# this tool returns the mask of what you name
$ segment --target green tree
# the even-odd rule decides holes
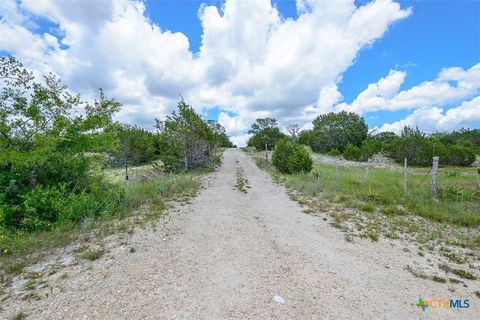
[[[178,110],[174,112],[164,121],[156,120],[156,126],[158,133],[158,138],[157,145],[160,159],[163,161],[168,170],[173,171],[181,168],[188,169],[200,167],[209,165],[213,163],[217,141],[215,133],[209,125],[182,99],[178,104]]]
[[[318,116],[313,122],[314,127],[310,143],[313,151],[325,153],[334,148],[336,148],[343,151],[347,144],[350,143],[358,147],[360,147],[363,141],[367,138],[368,128],[363,118],[357,114],[343,111],[338,113],[330,113]]]
[[[278,124],[276,119],[266,117],[268,118],[257,118],[255,122],[255,123],[252,124],[251,128],[248,132],[248,133],[253,134],[255,134],[265,129],[270,129],[277,128]]]
[[[308,146],[311,146],[313,134],[313,131],[311,130],[304,130],[299,133],[298,142],[300,144]]]
[[[277,120],[273,118],[258,118],[252,126],[248,132],[253,135],[249,140],[247,144],[249,146],[255,147],[258,150],[265,150],[266,145],[268,150],[273,150],[277,142],[281,139],[288,137],[284,134],[283,134],[277,126]]]
[[[273,128],[265,128],[255,133],[249,140],[247,144],[249,146],[255,147],[258,150],[265,150],[266,145],[268,150],[273,150],[276,144],[279,140],[288,137],[281,132],[279,128],[275,127]]]
[[[217,121],[215,120],[207,120],[207,123],[210,128],[213,132],[216,140],[217,142],[217,146],[222,147],[230,148],[234,146],[227,136],[225,128]]]

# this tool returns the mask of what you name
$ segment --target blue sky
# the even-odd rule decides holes
[[[220,120],[235,139],[245,141],[248,127],[255,117],[276,116],[283,126],[296,122],[308,127],[315,115],[330,111],[348,110],[362,114],[370,127],[396,131],[404,125],[418,125],[427,132],[453,130],[462,127],[479,127],[480,120],[476,116],[479,106],[480,39],[480,1],[398,1],[388,0],[366,1],[341,1],[291,0],[199,1],[153,1],[137,2],[128,0],[93,2],[78,2],[73,6],[61,1],[5,0],[0,6],[0,54],[15,54],[29,67],[41,73],[47,70],[59,73],[69,87],[88,97],[100,86],[124,103],[125,107],[118,119],[148,127],[147,121],[155,116],[162,117],[173,109],[180,93],[206,117]],[[357,23],[359,27],[349,28],[351,23]]]
[[[385,36],[370,47],[361,51],[354,64],[345,72],[339,87],[345,101],[350,103],[369,83],[375,82],[390,69],[408,70],[408,76],[401,88],[408,88],[429,79],[433,79],[442,68],[452,66],[469,68],[480,61],[480,1],[468,0],[420,0],[416,1],[397,1],[404,7],[413,7],[413,13],[410,17],[394,25]],[[192,52],[197,53],[201,44],[202,29],[197,13],[201,2],[221,8],[222,1],[146,1],[148,17],[161,26],[172,31],[181,32],[188,36]],[[387,121],[393,121],[407,115],[407,111],[379,112],[365,116],[370,127],[378,126]],[[298,19],[294,0],[271,1],[284,18]],[[207,110],[207,117],[217,119],[219,108]],[[370,1],[356,1],[358,6]]]

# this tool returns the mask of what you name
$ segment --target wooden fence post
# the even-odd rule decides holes
[[[437,156],[435,157],[433,157],[432,174],[431,191],[431,192],[434,199],[438,198],[437,197],[437,190],[438,192],[437,184],[438,166],[439,161],[439,157]]]
[[[407,195],[408,193],[408,186],[407,169],[407,158],[406,156],[404,160],[403,177],[403,184],[404,194]]]
[[[269,144],[265,143],[265,156],[267,163],[268,161],[268,145]]]

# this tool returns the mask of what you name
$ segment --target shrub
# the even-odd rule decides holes
[[[282,139],[276,144],[275,149],[272,156],[272,162],[275,167],[281,172],[286,173],[288,173],[288,160],[293,151],[293,143],[290,142],[286,139]]]
[[[374,155],[382,151],[382,144],[379,140],[371,138],[366,139],[368,140],[363,141],[361,148],[360,161],[366,161]]]
[[[308,152],[300,145],[294,144],[293,151],[291,155],[288,160],[288,169],[290,173],[303,172],[307,173],[312,170],[313,162]]]
[[[122,158],[127,158],[131,164],[142,164],[150,162],[155,159],[156,156],[154,147],[155,141],[155,134],[144,129],[128,125],[121,125],[116,128],[116,134],[119,141],[119,149],[115,156]]]
[[[449,165],[460,166],[468,166],[472,164],[475,160],[476,155],[473,148],[469,148],[459,145],[454,145],[452,146],[446,147],[446,152],[445,163]],[[441,160],[442,163],[442,159]]]
[[[453,145],[446,145],[439,141],[436,136],[431,137],[427,137],[417,129],[412,129],[406,126],[403,131],[402,136],[392,140],[385,145],[385,149],[390,156],[398,162],[402,163],[405,157],[408,159],[408,163],[412,165],[431,166],[433,156],[439,156],[441,164],[447,165],[468,166],[472,164],[475,160],[475,146],[470,143],[463,142]]]
[[[281,139],[276,145],[272,158],[273,165],[281,172],[286,173],[309,172],[312,170],[313,162],[307,150],[302,146],[286,139]]]
[[[359,161],[361,154],[361,149],[356,146],[350,143],[346,145],[343,155],[346,160]]]
[[[99,98],[92,103],[85,104],[82,112],[77,112],[82,104],[79,96],[73,96],[55,75],[46,76],[41,83],[36,82],[31,74],[14,58],[0,57],[0,124],[2,138],[0,144],[0,230],[31,232],[49,230],[59,224],[75,222],[85,215],[98,215],[107,208],[106,201],[111,201],[110,195],[116,188],[103,182],[101,178],[94,177],[92,170],[95,164],[95,157],[86,154],[93,152],[97,153],[115,148],[112,131],[114,113],[120,110],[120,104],[113,99],[107,99],[101,89]]]
[[[430,140],[422,133],[417,129],[415,130],[408,127],[405,127],[401,137],[390,142],[386,149],[388,154],[396,161],[402,163],[406,157],[410,165],[415,165],[426,166],[431,165],[434,152],[434,143]]]
[[[339,148],[335,148],[331,149],[328,153],[328,155],[333,156],[339,156],[341,154],[339,150],[337,149]]]

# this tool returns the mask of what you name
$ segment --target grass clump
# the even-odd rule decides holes
[[[464,264],[465,262],[465,260],[461,257],[453,252],[447,252],[443,254],[445,255],[444,256],[448,258],[448,260],[457,264]]]
[[[372,242],[378,242],[379,238],[378,233],[372,230],[370,230],[366,232],[365,236],[369,238]]]
[[[445,283],[448,281],[444,278],[439,276],[434,275],[432,278],[433,281],[441,283]]]
[[[448,273],[449,272],[454,274],[462,278],[469,280],[475,280],[477,279],[476,276],[475,276],[469,272],[462,269],[458,269],[452,268],[449,266],[445,264],[440,264],[439,267],[442,270]]]
[[[360,204],[358,208],[362,211],[366,212],[371,213],[375,211],[375,207],[372,204],[368,203],[362,203],[364,204]]]
[[[105,254],[105,250],[101,248],[97,248],[95,249],[91,249],[87,250],[80,255],[81,258],[87,260],[94,261],[100,258]]]
[[[23,312],[19,311],[21,312],[18,312],[11,317],[10,316],[10,320],[23,320],[27,318],[27,315]]]

